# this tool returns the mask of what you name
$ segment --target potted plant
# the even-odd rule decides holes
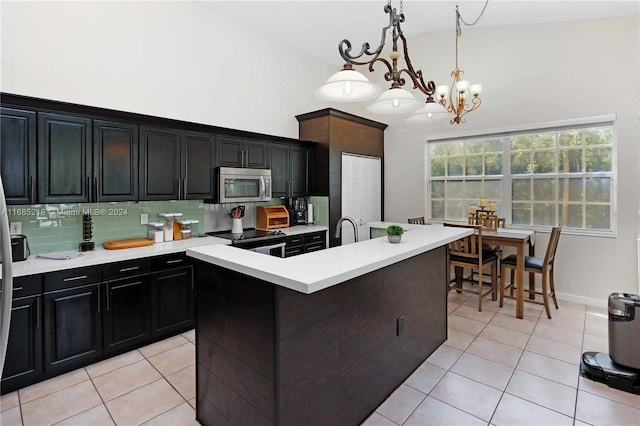
[[[386,228],[386,232],[388,239],[388,241],[392,243],[398,243],[401,241],[401,237],[404,232],[404,231],[402,227],[398,225],[390,225]]]

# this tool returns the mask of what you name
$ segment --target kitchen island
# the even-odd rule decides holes
[[[446,244],[467,235],[469,231],[433,225],[407,231],[400,244],[390,244],[384,237],[283,259],[222,245],[203,246],[186,250],[188,255],[195,259],[196,306],[196,354],[197,420],[206,425],[231,424],[260,424],[299,425],[312,424],[357,425],[367,418],[446,338],[447,328]]]

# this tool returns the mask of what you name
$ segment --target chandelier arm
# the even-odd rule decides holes
[[[431,97],[435,92],[436,87],[434,81],[429,81],[425,83],[421,69],[416,71],[413,67],[408,51],[408,44],[404,34],[401,33],[399,36],[402,42],[403,48],[404,59],[408,67],[399,71],[398,74],[405,73],[409,76],[414,84],[414,88],[416,88],[429,97]]]
[[[375,51],[370,51],[370,44],[367,42],[363,43],[362,48],[359,54],[355,56],[351,55],[352,46],[350,41],[346,39],[342,40],[339,44],[339,52],[341,56],[347,63],[355,65],[362,65],[371,64],[377,60],[381,53],[386,41],[386,35],[389,28],[394,27],[401,35],[400,23],[404,21],[404,15],[402,14],[398,15],[395,9],[388,4],[384,8],[385,13],[389,13],[389,24],[381,29],[381,40],[379,45]],[[365,61],[359,61],[359,59],[365,55],[368,56],[372,56],[372,58]],[[397,38],[396,34],[394,34],[394,38]]]

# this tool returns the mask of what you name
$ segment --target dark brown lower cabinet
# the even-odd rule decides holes
[[[306,294],[284,288],[268,282],[200,261],[195,262],[196,302],[196,399],[196,419],[203,424],[320,425],[356,425],[361,423],[447,339],[446,247],[440,247],[314,293]]]
[[[45,357],[44,367],[45,373],[52,373],[68,371],[85,365],[99,359],[102,355],[102,315],[100,305],[100,283],[78,287],[44,294],[44,335]]]
[[[193,268],[184,254],[174,255],[152,260],[152,269],[157,270],[163,267],[170,268],[151,273],[151,310],[152,314],[151,325],[151,332],[153,337],[165,336],[188,330],[193,327],[194,321],[193,269]],[[185,265],[178,267],[171,268],[171,265]]]
[[[103,305],[104,347],[106,353],[119,352],[145,344],[150,337],[149,275],[146,275],[103,283],[105,295]]]
[[[8,392],[22,387],[22,383],[28,383],[42,374],[43,365],[42,346],[43,329],[40,308],[42,295],[14,299],[12,305],[12,313],[10,327],[10,334],[11,338],[8,342],[2,381],[2,388]]]

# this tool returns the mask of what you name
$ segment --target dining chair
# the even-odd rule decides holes
[[[482,227],[478,225],[444,223],[444,226],[464,228],[473,230],[472,234],[450,243],[448,247],[448,277],[451,278],[450,272],[452,267],[454,270],[455,278],[448,283],[448,289],[460,292],[472,293],[478,295],[478,310],[482,312],[482,299],[491,292],[492,300],[497,300],[497,263],[498,257],[494,251],[486,251],[482,249]],[[485,283],[482,279],[484,268],[491,265],[491,283]],[[471,269],[472,273],[469,277],[465,278],[464,273],[465,268]],[[478,272],[479,279],[474,280],[474,271]],[[488,284],[488,289],[484,290],[484,286]],[[468,284],[467,288],[464,284]]]
[[[417,217],[415,218],[409,218],[408,221],[409,224],[425,225],[426,223],[424,217]]]
[[[534,298],[525,297],[523,301],[544,306],[548,319],[552,318],[549,306],[548,296],[552,297],[556,309],[558,309],[558,305],[555,292],[554,279],[554,263],[562,226],[552,227],[551,233],[544,258],[529,256],[525,256],[525,272],[541,274],[541,289],[532,291],[525,288],[525,292],[533,294]],[[517,268],[517,255],[509,255],[501,260],[500,297],[500,307],[502,307],[504,298],[515,299],[514,293],[517,289],[515,285],[515,272]],[[511,282],[505,287],[505,273],[507,268],[511,271],[510,278]],[[535,295],[541,295],[543,300],[541,301],[535,299]],[[510,289],[509,297],[504,294],[507,288]]]

